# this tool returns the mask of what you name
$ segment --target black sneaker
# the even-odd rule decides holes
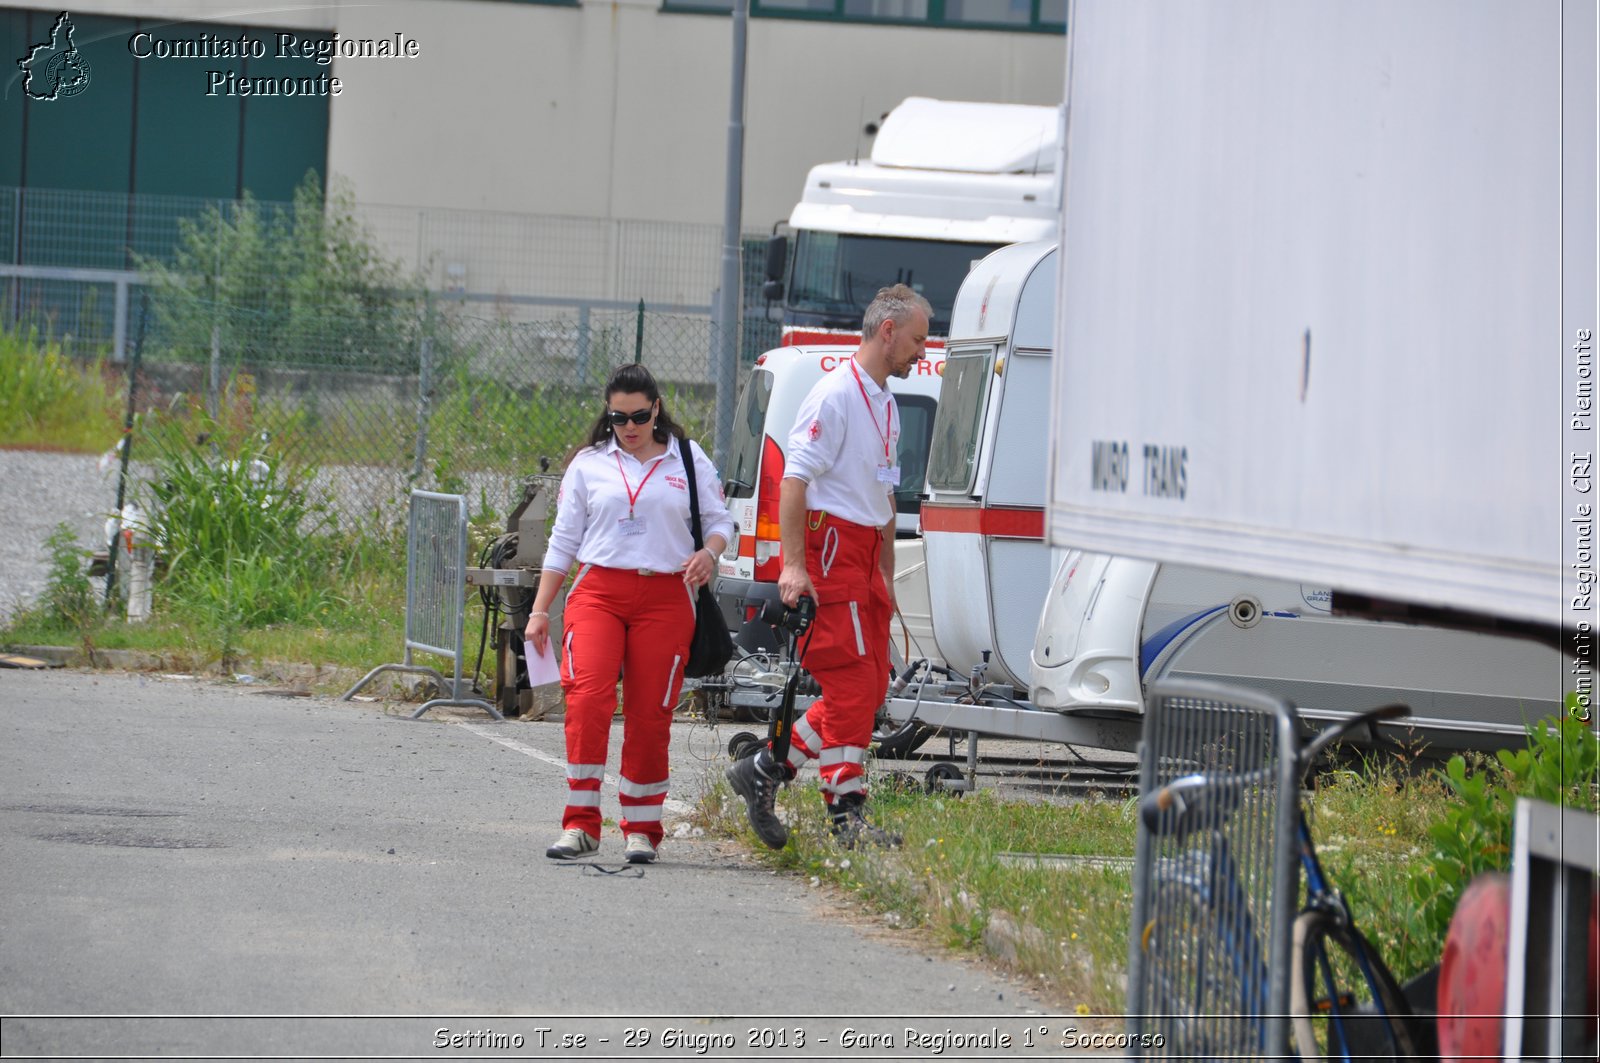
[[[837,845],[845,849],[855,849],[862,846],[885,848],[899,848],[903,840],[901,835],[880,828],[868,821],[865,815],[864,800],[858,795],[848,795],[838,803],[829,806],[831,822],[830,829]]]
[[[775,801],[779,786],[785,780],[782,773],[770,761],[770,751],[762,748],[754,755],[740,759],[725,770],[725,776],[733,789],[746,802],[748,819],[753,830],[761,841],[774,850],[783,849],[788,839],[788,830],[776,816]]]

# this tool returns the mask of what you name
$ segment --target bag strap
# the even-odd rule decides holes
[[[696,552],[704,548],[702,536],[694,460],[687,437],[681,437],[680,444],[682,458],[685,466],[691,516],[691,528],[694,546]]]

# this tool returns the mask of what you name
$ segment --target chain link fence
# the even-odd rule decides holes
[[[306,314],[289,326],[253,310],[195,301],[178,313],[151,300],[128,369],[139,407],[158,416],[207,417],[231,432],[247,434],[296,463],[316,467],[325,497],[346,527],[370,520],[392,522],[411,487],[464,493],[476,511],[503,514],[520,495],[520,485],[527,476],[560,470],[569,451],[586,437],[600,410],[603,384],[616,365],[640,360],[656,375],[672,415],[710,451],[717,406],[716,335],[708,317],[650,311],[641,306],[519,321],[473,315],[463,304],[423,299],[394,305],[376,333],[393,338],[394,345],[379,349],[356,343],[349,322]],[[200,334],[196,324],[210,321],[209,335]]]
[[[393,264],[402,287],[477,308],[478,315],[519,321],[578,314],[583,308],[630,307],[643,299],[652,310],[709,318],[721,254],[721,228],[711,225],[362,204],[335,194],[328,198],[328,216],[342,215],[376,259]],[[176,267],[183,250],[246,291],[263,291],[283,282],[278,265],[293,249],[280,246],[240,262],[240,229],[250,229],[271,245],[294,241],[297,204],[57,190],[0,186],[0,321],[9,327],[33,327],[80,354],[125,358],[138,291],[149,283],[148,267]],[[779,333],[761,298],[766,237],[752,234],[743,239],[741,357],[746,363],[775,343]]]
[[[557,470],[599,414],[602,383],[617,364],[640,360],[656,374],[673,415],[711,452],[717,429],[720,345],[710,314],[720,255],[720,231],[715,226],[374,206],[330,198],[273,204],[0,187],[0,325],[35,330],[74,355],[126,363],[138,407],[159,416],[208,417],[229,430],[250,433],[292,461],[315,466],[343,525],[393,520],[412,487],[464,493],[477,511],[505,512],[528,475]],[[760,294],[766,238],[746,237],[738,386],[756,355],[777,343],[778,325],[768,319]],[[357,274],[390,282],[346,286],[339,278]],[[308,258],[355,258],[333,270]]]

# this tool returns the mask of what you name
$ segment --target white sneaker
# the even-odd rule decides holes
[[[625,858],[626,862],[638,864],[655,862],[657,858],[657,851],[647,835],[640,833],[628,833],[626,837]]]
[[[559,840],[548,848],[546,852],[547,857],[553,859],[569,859],[594,853],[599,849],[599,840],[581,829],[572,828],[564,830]]]

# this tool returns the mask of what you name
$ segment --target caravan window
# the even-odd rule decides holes
[[[728,458],[724,466],[723,473],[726,496],[730,498],[747,498],[754,494],[763,442],[766,414],[773,387],[773,373],[755,368],[741,393],[735,413]]]
[[[939,401],[939,414],[928,458],[928,484],[935,490],[963,492],[971,489],[994,347],[952,351],[947,354]]]

